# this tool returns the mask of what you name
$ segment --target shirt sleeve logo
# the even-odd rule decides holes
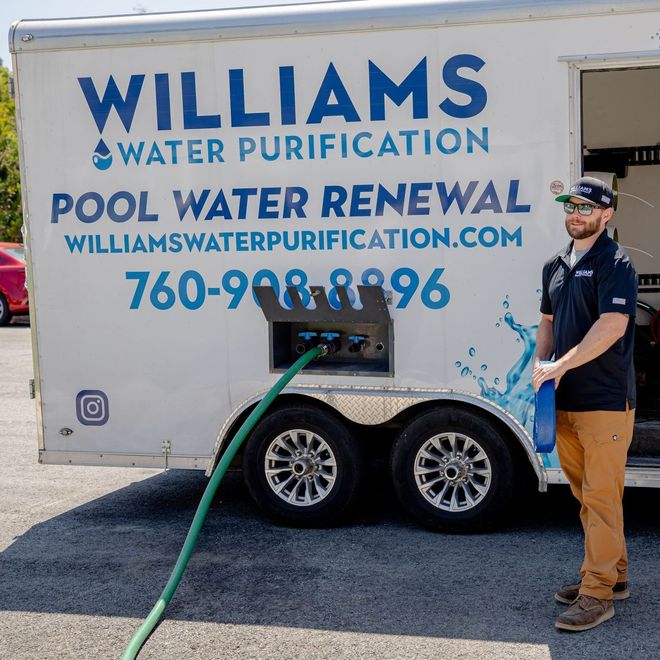
[[[626,299],[624,298],[614,297],[612,300],[612,304],[621,305],[625,305],[626,303]]]

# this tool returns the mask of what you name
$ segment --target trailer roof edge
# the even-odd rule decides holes
[[[537,20],[660,11],[660,4],[655,0],[583,0],[577,4],[574,0],[438,0],[415,0],[405,3],[394,0],[337,0],[332,2],[161,13],[51,19],[31,19],[16,21],[9,29],[9,50],[13,55],[27,52],[137,45],[149,45],[182,42],[297,35],[398,28],[461,25],[477,23]]]

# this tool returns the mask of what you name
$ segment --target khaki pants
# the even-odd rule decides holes
[[[580,574],[582,578],[580,593],[600,599],[612,599],[612,586],[617,582],[627,580],[628,562],[624,535],[622,502],[627,452],[632,439],[635,410],[624,411],[557,412],[557,448],[561,466],[569,481],[572,493],[581,504],[580,516],[585,538],[585,552]]]

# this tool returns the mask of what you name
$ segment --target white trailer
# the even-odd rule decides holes
[[[211,471],[239,424],[293,359],[327,331],[339,350],[330,361],[316,363],[295,380],[249,438],[242,458],[249,489],[261,507],[275,517],[298,524],[320,524],[348,512],[360,491],[365,463],[394,438],[391,462],[395,487],[405,507],[422,522],[446,529],[484,529],[508,509],[518,484],[533,475],[541,488],[563,481],[556,455],[536,455],[530,436],[534,410],[530,379],[542,263],[567,242],[561,210],[553,198],[586,170],[618,174],[620,204],[613,224],[641,274],[638,340],[639,421],[627,471],[627,485],[660,487],[658,335],[660,160],[660,6],[644,0],[518,2],[398,1],[378,0],[118,17],[18,21],[10,30],[19,129],[39,437],[39,460],[43,463],[181,468]]]

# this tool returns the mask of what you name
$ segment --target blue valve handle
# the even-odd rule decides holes
[[[366,337],[361,335],[353,335],[348,337],[349,341],[350,341],[354,343],[360,343],[365,341]]]
[[[321,337],[330,341],[340,337],[340,333],[336,332],[324,332],[320,334]]]
[[[308,341],[312,338],[317,336],[317,332],[308,331],[306,332],[300,332],[299,331],[298,336],[306,341]]]
[[[535,396],[535,412],[533,434],[535,451],[542,453],[548,453],[554,450],[556,439],[555,387],[555,382],[552,378],[542,384]],[[540,365],[551,364],[551,361],[540,362]]]

